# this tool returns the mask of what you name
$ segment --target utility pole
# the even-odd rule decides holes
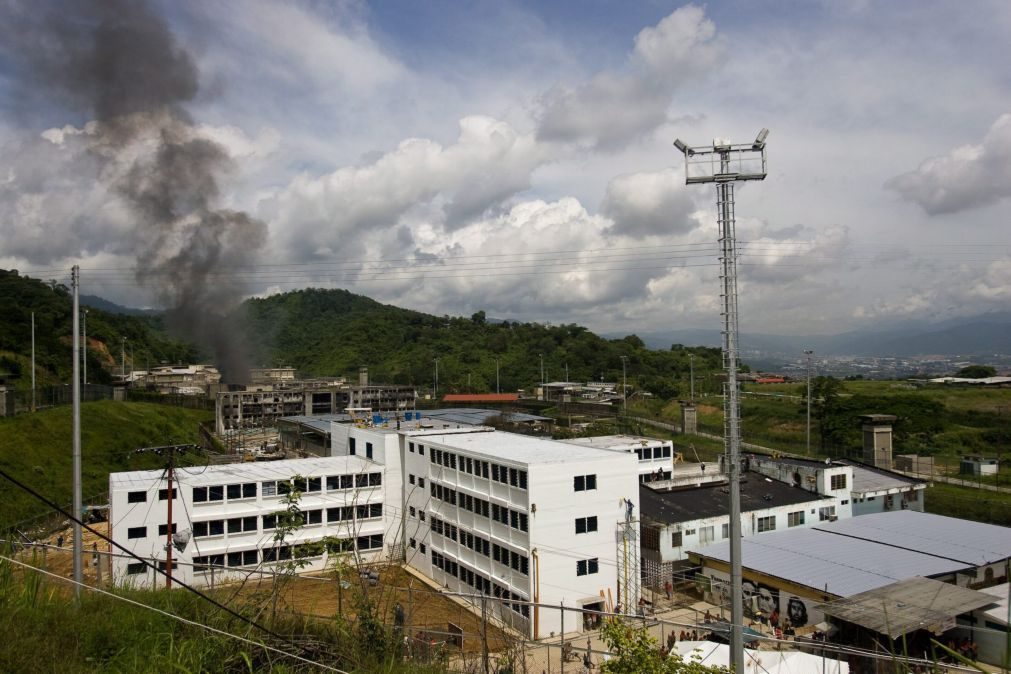
[[[622,389],[622,399],[623,403],[622,408],[623,413],[627,413],[627,383],[626,368],[627,356],[624,355],[620,356],[622,363],[623,380]]]
[[[724,400],[724,442],[728,468],[731,599],[730,649],[732,670],[741,674],[744,670],[741,535],[740,488],[740,417],[738,379],[738,319],[737,264],[734,183],[738,181],[764,180],[767,176],[765,146],[768,130],[763,128],[752,143],[734,145],[723,139],[714,139],[712,146],[690,147],[678,138],[673,145],[685,155],[685,184],[712,183],[716,184],[721,268],[721,288],[723,323],[723,352],[727,378]]]
[[[167,509],[166,540],[165,546],[166,552],[166,589],[171,588],[171,584],[173,568],[173,555],[174,543],[173,522],[174,478],[175,458],[177,454],[182,454],[191,449],[196,449],[195,445],[184,444],[143,448],[135,450],[136,454],[151,453],[166,457],[167,493],[166,491]]]
[[[542,398],[543,396],[544,374],[543,354],[539,354],[540,364],[540,376],[542,391]]]
[[[436,401],[438,398],[438,372],[439,358],[435,358],[434,361],[435,366],[434,377],[434,392],[433,397]]]
[[[806,376],[807,381],[806,386],[807,390],[806,399],[806,455],[810,457],[811,451],[811,388],[812,358],[813,350],[805,350],[806,357],[807,361]]]
[[[75,598],[80,599],[81,587],[83,580],[83,541],[80,520],[82,516],[80,400],[81,389],[80,368],[80,334],[79,315],[80,309],[79,300],[80,272],[78,264],[72,267],[72,279],[73,307],[72,305],[73,353],[72,420],[73,510],[74,515],[73,532],[73,576],[75,583]]]
[[[690,401],[694,402],[695,395],[694,382],[694,354],[689,354],[690,364]]]
[[[125,363],[125,344],[126,338],[121,336],[121,375],[125,381],[126,372]]]
[[[87,370],[87,357],[88,347],[86,325],[86,320],[88,313],[88,308],[83,309],[82,322],[83,346],[82,360],[83,372],[83,382],[86,388],[88,383]],[[85,398],[87,394],[87,389],[85,389]]]
[[[569,370],[568,365],[569,364],[565,363],[565,379],[567,384],[569,381]]]
[[[36,412],[36,377],[35,354],[35,313],[31,312],[31,363],[32,385],[32,412]]]
[[[482,654],[483,670],[484,674],[490,674],[490,670],[489,649],[487,637],[487,626],[488,622],[487,615],[487,597],[482,592],[481,611],[481,625],[482,647]]]
[[[500,359],[496,356],[496,393],[500,393]]]

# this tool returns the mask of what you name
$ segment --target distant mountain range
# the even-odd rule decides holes
[[[889,325],[882,329],[863,329],[832,335],[779,335],[743,332],[740,339],[741,353],[767,357],[782,356],[796,356],[806,349],[813,349],[819,356],[854,356],[909,357],[933,355],[948,356],[972,356],[1002,354],[1011,354],[1011,312],[993,312],[980,315],[931,323],[912,321]],[[673,344],[720,346],[721,334],[719,330],[688,329],[665,332],[636,333],[651,348],[668,348]]]

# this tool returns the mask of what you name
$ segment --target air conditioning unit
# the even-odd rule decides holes
[[[838,520],[838,515],[830,515],[827,521],[834,522]]]

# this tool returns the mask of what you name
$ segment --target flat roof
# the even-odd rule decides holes
[[[948,574],[1003,560],[1011,555],[1011,528],[974,522],[925,513],[899,510],[822,523],[812,528],[772,532],[742,539],[742,558],[745,568],[823,591],[845,597],[917,576],[927,577]],[[724,542],[707,547],[696,555],[729,563],[729,545]]]
[[[567,443],[588,446],[602,449],[617,450],[626,450],[630,448],[641,447],[645,441],[646,446],[652,446],[658,443],[669,444],[673,444],[672,440],[666,440],[651,437],[617,434],[611,435],[567,439],[561,441]]]
[[[429,441],[438,443],[448,447],[490,457],[510,460],[520,463],[533,464],[556,463],[612,459],[620,455],[610,451],[572,445],[554,440],[493,430],[481,432],[440,434],[430,431],[424,435]],[[625,455],[631,457],[631,461],[635,460],[632,455]]]
[[[917,551],[959,562],[966,566],[980,566],[1011,558],[1011,528],[910,510],[900,510],[872,514],[820,524],[816,528],[836,535],[876,542],[893,547]]]
[[[762,456],[761,461],[773,461],[789,465],[812,467],[848,466],[852,468],[853,478],[852,493],[859,494],[878,492],[904,488],[917,485],[927,485],[925,480],[907,476],[897,472],[872,466],[849,459],[834,459],[828,464],[823,461],[789,457],[774,458]]]
[[[484,393],[482,394],[445,394],[442,400],[445,402],[515,402],[519,399],[519,393]]]
[[[671,524],[721,516],[729,514],[729,494],[727,484],[723,481],[694,487],[662,491],[653,489],[647,484],[640,485],[640,506],[642,515],[665,524]],[[741,513],[783,506],[824,501],[829,498],[766,477],[754,472],[747,472],[741,481]],[[713,463],[714,470],[718,467]]]
[[[942,624],[957,616],[994,603],[995,598],[988,594],[927,578],[913,577],[893,584],[817,606],[825,614],[844,621],[856,624],[893,639],[921,629],[927,629],[940,633]]]
[[[365,458],[357,456],[335,456],[225,464],[179,468],[175,472],[177,479],[182,483],[190,485],[200,485],[289,478],[295,475],[315,475],[329,473],[355,473],[381,470],[383,466]],[[165,470],[152,470],[120,472],[110,474],[110,488],[149,488],[162,479]]]

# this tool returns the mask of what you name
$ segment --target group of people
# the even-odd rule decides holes
[[[974,661],[978,659],[978,646],[976,642],[964,636],[957,644],[954,639],[949,639],[946,645],[950,651],[956,652],[963,657]]]

